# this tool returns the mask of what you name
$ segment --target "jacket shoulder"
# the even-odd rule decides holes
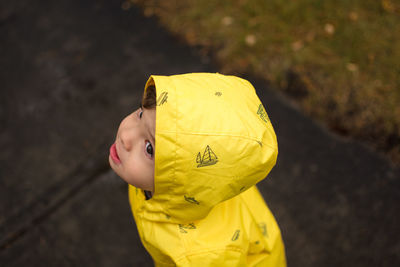
[[[232,266],[249,265],[250,261],[257,260],[265,256],[276,248],[276,242],[282,243],[281,250],[283,246],[282,241],[275,236],[275,240],[269,241],[269,234],[276,232],[277,225],[273,217],[265,216],[254,216],[259,213],[266,213],[270,211],[256,188],[252,188],[242,194],[215,206],[205,219],[182,224],[166,223],[144,221],[140,223],[143,243],[155,261],[159,262],[160,266],[168,266],[173,263],[179,266],[198,266],[215,266]],[[247,206],[251,203],[251,209]],[[269,220],[273,222],[258,220]],[[225,262],[230,264],[222,264]]]

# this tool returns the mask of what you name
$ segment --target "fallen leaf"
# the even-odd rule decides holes
[[[221,22],[224,26],[228,26],[232,24],[233,22],[233,18],[229,16],[226,16],[222,18]]]
[[[297,51],[298,51],[304,47],[304,44],[302,40],[297,40],[299,41],[294,42],[291,44],[292,48],[292,50],[296,52]]]
[[[400,4],[396,3],[393,2],[395,1],[389,0],[381,0],[381,3],[384,10],[390,13],[395,13],[400,14]]]
[[[329,35],[333,35],[335,31],[335,28],[332,24],[328,23],[326,24],[325,24],[324,28],[325,32],[329,34]]]
[[[256,35],[250,34],[245,37],[245,41],[248,46],[254,46],[257,41],[255,36]]]
[[[350,20],[355,21],[357,21],[359,17],[358,15],[359,14],[353,11],[349,13],[349,16]]]
[[[346,67],[348,71],[353,72],[359,71],[358,70],[358,66],[356,64],[352,63],[347,63]]]

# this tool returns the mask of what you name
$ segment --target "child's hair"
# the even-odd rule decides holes
[[[143,95],[142,100],[142,106],[147,109],[152,109],[156,107],[156,89],[154,85],[150,85],[146,90]]]

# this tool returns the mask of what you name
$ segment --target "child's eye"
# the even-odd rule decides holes
[[[153,148],[150,142],[148,141],[146,141],[146,145],[145,150],[146,148],[146,153],[148,153],[152,158],[153,156],[153,152],[154,154]]]
[[[140,111],[139,114],[139,118],[142,118],[143,111]]]

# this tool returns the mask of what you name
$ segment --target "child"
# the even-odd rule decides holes
[[[275,164],[277,155],[277,143],[275,134],[266,112],[249,81],[232,76],[204,73],[194,73],[171,76],[151,76],[146,84],[141,108],[125,118],[120,124],[115,143],[111,146],[109,161],[113,170],[129,184],[129,197],[133,213],[142,242],[157,266],[286,266],[284,248],[278,225],[255,185],[266,176]]]

